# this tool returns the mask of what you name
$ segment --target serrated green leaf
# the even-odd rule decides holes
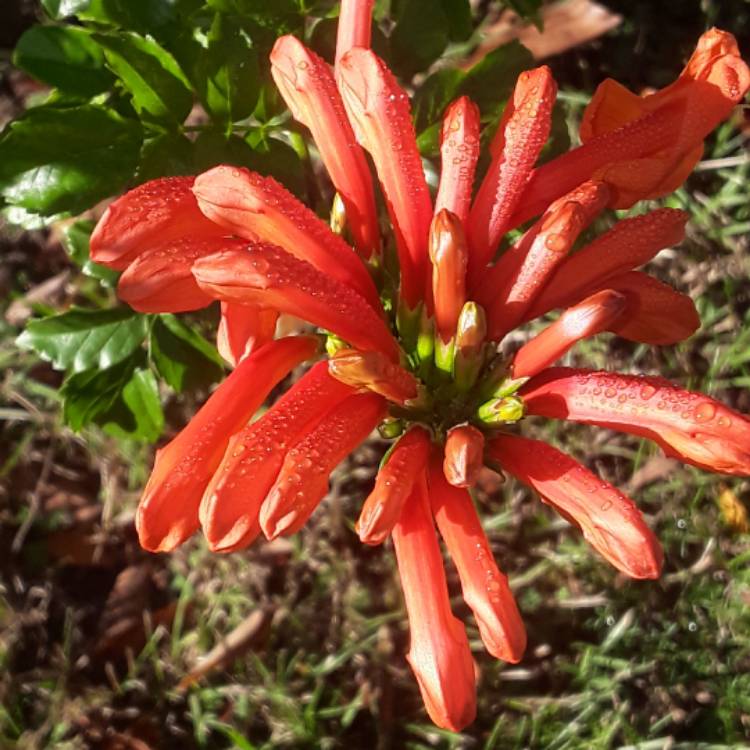
[[[206,386],[220,379],[223,373],[223,363],[215,348],[199,334],[190,328],[174,315],[165,314],[158,317],[151,328],[150,347],[152,359],[159,373],[170,386],[177,392]]]
[[[19,206],[11,206],[3,207],[0,214],[8,224],[24,228],[29,231],[34,231],[42,229],[58,221],[69,217],[68,212],[46,216],[31,212]]]
[[[160,400],[157,380],[151,370],[137,367],[109,409],[97,417],[96,421],[102,425],[104,430],[116,437],[153,442],[158,438],[164,427],[164,416]]]
[[[114,288],[120,273],[94,262],[90,259],[89,239],[96,223],[90,220],[81,220],[65,227],[62,238],[62,244],[72,259],[81,269],[84,274],[100,281],[106,286]]]
[[[449,21],[441,5],[433,0],[400,0],[396,23],[390,36],[390,45],[391,55],[389,61],[396,72],[405,78],[410,78],[418,72],[424,70],[440,56],[449,42]]]
[[[257,53],[249,36],[242,29],[236,20],[217,13],[207,38],[207,49],[201,50],[193,68],[193,76],[198,94],[207,111],[216,119],[222,122],[234,122],[246,118],[252,113],[257,101],[260,88],[260,72]]]
[[[193,95],[188,81],[174,57],[152,38],[141,36],[134,32],[121,31],[103,34],[99,33],[93,35],[94,40],[103,48],[108,67],[114,73],[131,96],[135,110],[144,118],[174,124],[183,122],[193,106]]]
[[[0,195],[10,204],[19,206],[32,213],[47,215],[64,212],[79,213],[102,199],[119,191],[132,176],[138,160],[142,131],[138,123],[124,119],[112,111],[92,105],[66,108],[42,106],[31,109],[20,118],[10,123],[0,138]]]
[[[74,309],[62,314],[30,322],[16,342],[19,347],[32,350],[51,363],[56,369],[67,370],[78,373],[91,368],[104,369],[124,360],[140,347],[147,333],[147,317],[128,308],[122,307],[108,310],[94,310]]]
[[[107,90],[114,83],[114,78],[104,65],[104,56],[101,49],[86,30],[72,26],[33,26],[22,35],[14,51],[13,62],[33,77],[58,88],[65,93],[87,98]]]

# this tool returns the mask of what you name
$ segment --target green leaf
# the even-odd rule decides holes
[[[124,385],[118,397],[107,411],[98,416],[96,421],[103,425],[103,429],[116,437],[155,442],[164,428],[164,416],[159,396],[158,383],[150,369],[136,368],[129,379]]]
[[[150,347],[152,359],[159,373],[175,391],[180,392],[206,386],[219,380],[223,373],[223,363],[215,348],[199,334],[190,328],[174,315],[165,314],[158,317],[151,328]]]
[[[42,0],[42,4],[47,12],[53,19],[58,20],[71,16],[75,16],[84,21],[91,21],[101,24],[113,26],[123,30],[131,30],[146,34],[153,34],[157,37],[169,36],[180,19],[200,6],[200,0]]]
[[[213,130],[207,130],[200,133],[194,144],[194,157],[195,171],[201,172],[219,164],[227,164],[238,166],[252,167],[254,156],[252,148],[242,139],[235,135],[227,136],[223,133]]]
[[[66,226],[63,232],[62,243],[71,258],[81,269],[84,274],[101,281],[105,286],[114,287],[119,277],[118,272],[94,262],[90,258],[89,240],[95,224],[92,220],[82,220]]]
[[[277,179],[289,190],[299,197],[304,199],[306,190],[305,177],[305,170],[298,154],[291,146],[277,138],[272,137],[264,128],[249,132],[247,140],[253,144],[253,153],[249,167],[265,175],[270,175]]]
[[[542,27],[542,23],[540,11],[544,0],[504,0],[504,4],[509,7],[525,20],[531,20],[541,31]]]
[[[195,173],[194,160],[194,144],[182,134],[167,132],[145,140],[141,153],[141,158],[136,177],[138,183],[166,176],[188,175]]]
[[[48,15],[53,19],[57,20],[76,15],[80,12],[86,10],[92,0],[41,0],[41,4]]]
[[[143,360],[143,352],[138,352],[113,366],[105,369],[90,369],[68,376],[59,391],[63,399],[63,419],[76,432],[113,407],[125,386],[131,378],[136,368]]]
[[[463,41],[469,38],[473,31],[472,15],[470,3],[466,0],[439,0],[440,5],[448,20],[448,33],[451,41]]]
[[[260,72],[257,53],[250,38],[234,19],[217,13],[207,39],[207,49],[201,49],[193,69],[193,76],[199,97],[207,110],[213,117],[223,122],[234,122],[246,118],[252,113],[257,101],[260,88]]]
[[[107,310],[87,310],[75,308],[65,313],[30,322],[16,342],[19,347],[36,351],[42,358],[51,362],[56,369],[71,370],[76,373],[93,368],[104,369],[127,358],[139,348],[147,333],[147,318],[128,308],[123,307]]]
[[[21,37],[14,51],[13,63],[35,78],[58,88],[66,93],[88,98],[106,90],[111,86],[114,80],[110,72],[105,68],[103,51],[91,38],[87,31],[73,26],[34,26],[26,31]]]
[[[441,120],[444,111],[448,104],[456,98],[460,86],[466,74],[457,68],[443,68],[429,76],[417,90],[413,99],[412,108],[415,126],[418,133]]]
[[[113,112],[94,105],[83,105],[78,107],[62,108],[43,106],[34,108],[8,126],[0,138],[0,194],[9,203],[39,214],[53,214],[63,212],[79,213],[106,197],[119,191],[132,176],[137,163],[141,140],[141,130],[139,124],[121,117]]]
[[[190,85],[175,58],[152,38],[141,36],[133,32],[94,33],[93,38],[102,46],[108,66],[132,97],[134,109],[144,118],[174,124],[182,123],[193,106],[193,97]]]
[[[515,40],[492,51],[468,71],[459,88],[458,95],[468,95],[479,107],[483,115],[494,113],[508,98],[512,92],[518,76],[522,71],[532,67],[534,63],[531,53],[517,41]]]
[[[441,5],[431,0],[400,0],[396,23],[390,36],[391,62],[393,69],[404,78],[411,78],[416,73],[425,69],[439,57],[449,43],[449,20]]]
[[[269,36],[276,37],[294,31],[301,23],[300,10],[295,0],[275,0],[271,3],[266,0],[207,0],[206,5],[211,9],[227,14],[233,14],[259,28],[266,31]]]

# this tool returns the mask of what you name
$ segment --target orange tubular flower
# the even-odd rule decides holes
[[[284,36],[277,41],[271,54],[271,73],[294,117],[309,129],[320,152],[321,158],[346,208],[346,221],[351,230],[357,248],[366,258],[379,251],[379,233],[372,181],[363,150],[357,143],[332,73],[325,61],[292,36]],[[366,8],[368,30],[370,21]]]
[[[378,352],[361,352],[350,349],[341,349],[329,359],[329,370],[332,376],[351,387],[373,391],[398,404],[404,404],[417,397],[417,381],[412,374],[390,361],[383,355]]]
[[[374,0],[341,0],[340,6],[339,21],[337,29],[336,60],[337,68],[342,57],[351,49],[355,47],[369,48],[371,39],[372,11]]]
[[[470,266],[470,279],[472,284],[478,281],[497,247],[502,236],[508,229],[508,221],[516,208],[539,154],[550,133],[552,108],[556,97],[557,88],[548,66],[544,66],[521,74],[511,99],[507,105],[491,148],[493,159],[472,206],[468,226],[471,251]]]
[[[191,190],[195,177],[170,177],[151,181],[140,186],[117,199],[107,208],[91,236],[89,253],[94,261],[122,271],[146,248],[152,248],[189,237],[201,238],[222,236],[221,230],[201,213]]]
[[[491,339],[499,340],[522,320],[537,294],[570,251],[578,236],[604,208],[610,192],[602,182],[587,182],[551,206],[540,219],[511,250],[504,254],[492,270],[492,277],[500,282],[500,292],[488,311],[488,331]]]
[[[617,222],[612,228],[574,254],[566,257],[554,272],[535,300],[529,312],[529,318],[537,317],[553,309],[567,306],[602,287],[609,279],[647,263],[662,249],[678,244],[684,239],[687,214],[680,210],[664,208]]]
[[[445,455],[443,465],[443,470],[446,479],[452,486],[466,488],[475,484],[484,462],[483,458],[484,450],[484,436],[481,431],[470,425],[459,425],[448,430],[445,445]]]
[[[458,731],[473,721],[476,713],[476,696],[473,660],[464,626],[455,618],[451,611],[442,560],[427,497],[424,477],[419,477],[392,534],[410,627],[411,642],[407,658],[415,675],[429,716],[439,727]]]
[[[464,627],[452,614],[435,522],[458,571],[462,590],[489,653],[513,663],[521,658],[527,638],[506,579],[497,566],[468,492],[484,463],[518,477],[582,530],[585,538],[618,569],[634,578],[655,578],[663,561],[658,542],[631,500],[556,448],[522,436],[527,415],[599,425],[655,440],[666,452],[700,468],[750,476],[750,419],[706,397],[655,378],[549,367],[580,340],[606,331],[648,345],[676,343],[694,332],[700,323],[693,300],[637,269],[684,237],[686,213],[664,208],[623,220],[575,252],[575,242],[603,211],[666,193],[685,179],[706,137],[750,88],[750,75],[730,34],[708,31],[677,82],[657,93],[639,98],[609,80],[597,90],[580,127],[583,145],[534,170],[549,132],[556,87],[546,66],[521,75],[491,143],[489,167],[476,195],[473,190],[480,140],[479,110],[466,96],[456,100],[444,112],[438,190],[434,214],[406,94],[369,46],[373,0],[342,0],[335,71],[294,37],[281,37],[271,54],[272,73],[295,118],[309,129],[336,191],[331,229],[274,179],[224,164],[197,176],[169,178],[144,184],[111,203],[90,239],[92,259],[123,272],[117,289],[122,299],[141,312],[180,312],[221,303],[218,349],[236,367],[181,432],[159,452],[136,516],[141,543],[149,551],[170,551],[201,526],[210,548],[221,553],[241,549],[263,533],[269,538],[298,531],[326,495],[329,473],[376,428],[392,444],[355,526],[362,542],[378,545],[392,534],[411,632],[409,658],[429,715],[441,728],[461,730],[476,712],[474,665]],[[320,355],[325,340],[325,360],[314,364],[255,422],[254,414],[277,384],[295,367]],[[512,329],[556,309],[563,312],[536,336],[513,335],[524,344],[514,353],[498,344]],[[314,336],[274,338],[280,313],[296,316],[317,329]],[[373,160],[392,225],[382,238],[366,150]],[[505,233],[534,216],[538,219],[493,262]],[[357,252],[339,233],[352,237]]]
[[[360,394],[349,397],[289,450],[275,483],[260,509],[260,524],[267,538],[272,539],[282,534],[288,535],[296,532],[301,528],[328,491],[328,474],[368,436],[386,414],[385,401],[375,394]]]
[[[276,246],[265,243],[251,243],[243,250],[229,250],[202,258],[193,265],[193,272],[201,288],[207,293],[220,300],[271,308],[295,315],[336,333],[343,338],[364,349],[378,350],[396,359],[398,355],[397,345],[382,319],[353,289],[318,271],[310,264],[291,255]]]
[[[339,84],[346,109],[359,141],[372,156],[384,193],[395,232],[401,270],[402,295],[409,308],[415,309],[422,295],[427,257],[427,237],[432,214],[432,206],[417,145],[407,96],[383,62],[369,49],[353,48],[338,61]]]
[[[424,473],[431,445],[430,434],[421,426],[414,426],[399,439],[376,477],[375,487],[364,503],[356,527],[360,539],[363,543],[374,545],[381,544],[391,533],[416,482]]]
[[[433,456],[429,477],[429,495],[437,526],[459,574],[464,599],[474,614],[484,646],[494,657],[513,663],[520,661],[526,646],[526,633],[516,603],[505,576],[498,568],[469,494],[466,490],[453,486],[446,481],[438,453]]]
[[[529,414],[565,419],[608,427],[647,438],[659,444],[667,454],[704,469],[743,476],[750,474],[750,420],[705,395],[684,390],[660,378],[553,367],[531,380],[523,389],[523,397]]]
[[[300,259],[307,261],[320,271],[353,288],[379,311],[380,307],[378,294],[365,267],[352,249],[309,209],[272,178],[261,176],[248,170],[219,166],[197,177],[192,188],[201,210],[215,222],[241,237],[273,243]]]
[[[321,362],[315,365],[277,402],[260,419],[245,426],[235,437],[205,492],[200,507],[200,522],[209,545],[215,551],[228,552],[247,545],[260,531],[258,519],[261,506],[277,477],[289,447],[300,439],[349,396],[353,394],[353,389],[329,376],[327,363]]]
[[[615,190],[614,208],[628,208],[638,200],[662,196],[678,188],[701,157],[703,140],[721,122],[725,120],[750,87],[750,71],[741,58],[734,36],[712,28],[702,36],[693,55],[677,81],[662,90],[644,97],[638,97],[610,79],[601,84],[585,112],[580,132],[583,145],[540,168],[529,183],[522,205],[511,223],[513,227],[534,215],[576,183],[593,176],[606,180]]]
[[[468,219],[474,178],[480,147],[480,113],[476,105],[464,95],[449,106],[444,116],[440,137],[441,165],[440,181],[435,206],[435,215],[445,209],[456,215],[463,226]]]
[[[626,295],[612,290],[604,290],[593,295],[563,313],[560,318],[521,348],[513,358],[512,371],[514,378],[529,378],[558,360],[580,340],[611,329],[613,324],[623,316],[628,304]]]
[[[616,568],[627,575],[636,579],[657,578],[661,570],[663,557],[660,545],[632,501],[613,486],[597,477],[564,453],[543,442],[509,435],[501,435],[490,441],[488,448],[490,455],[519,480],[533,487],[541,496],[543,500],[580,526],[585,539]]]
[[[158,451],[153,471],[141,499],[136,518],[136,524],[142,546],[151,551],[168,551],[175,548],[197,530],[199,504],[207,484],[219,464],[230,439],[252,416],[274,386],[288,374],[292,368],[315,353],[319,343],[312,337],[289,337],[268,344],[243,361],[214,393],[185,428],[167,445]]]
[[[222,357],[234,366],[243,358],[262,345],[273,340],[279,315],[277,311],[255,307],[221,302],[221,317],[217,333],[217,348]]]
[[[466,298],[465,284],[468,259],[468,251],[461,223],[457,216],[445,208],[436,213],[431,226],[429,240],[429,254],[432,266],[432,297],[436,324],[441,337],[445,343],[455,335],[457,322]]]

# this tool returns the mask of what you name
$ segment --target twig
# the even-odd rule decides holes
[[[29,501],[29,512],[18,530],[12,542],[11,549],[14,554],[18,553],[23,546],[25,539],[39,512],[41,505],[41,495],[42,489],[48,480],[51,471],[55,445],[53,441],[46,451],[41,471]]]

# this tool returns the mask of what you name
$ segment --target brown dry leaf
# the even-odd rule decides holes
[[[484,40],[466,63],[465,67],[469,68],[493,50],[516,39],[531,51],[535,59],[539,60],[562,52],[595,39],[618,26],[623,18],[593,0],[560,0],[562,1],[543,7],[542,14],[544,32],[532,25],[523,23],[516,14],[509,11],[503,13],[498,21],[486,29]]]
[[[721,491],[717,498],[717,504],[719,508],[723,519],[726,525],[733,531],[737,533],[748,533],[750,526],[747,509],[744,504],[737,496],[732,489],[725,485],[721,485]]]
[[[274,611],[274,607],[263,607],[254,611],[207,654],[185,675],[178,685],[178,690],[185,690],[210,672],[221,668],[255,646],[264,638],[268,631]]]
[[[11,326],[21,326],[33,315],[33,305],[38,304],[54,306],[62,300],[71,274],[69,268],[35,286],[21,297],[13,301],[8,307],[5,313],[5,319]]]

